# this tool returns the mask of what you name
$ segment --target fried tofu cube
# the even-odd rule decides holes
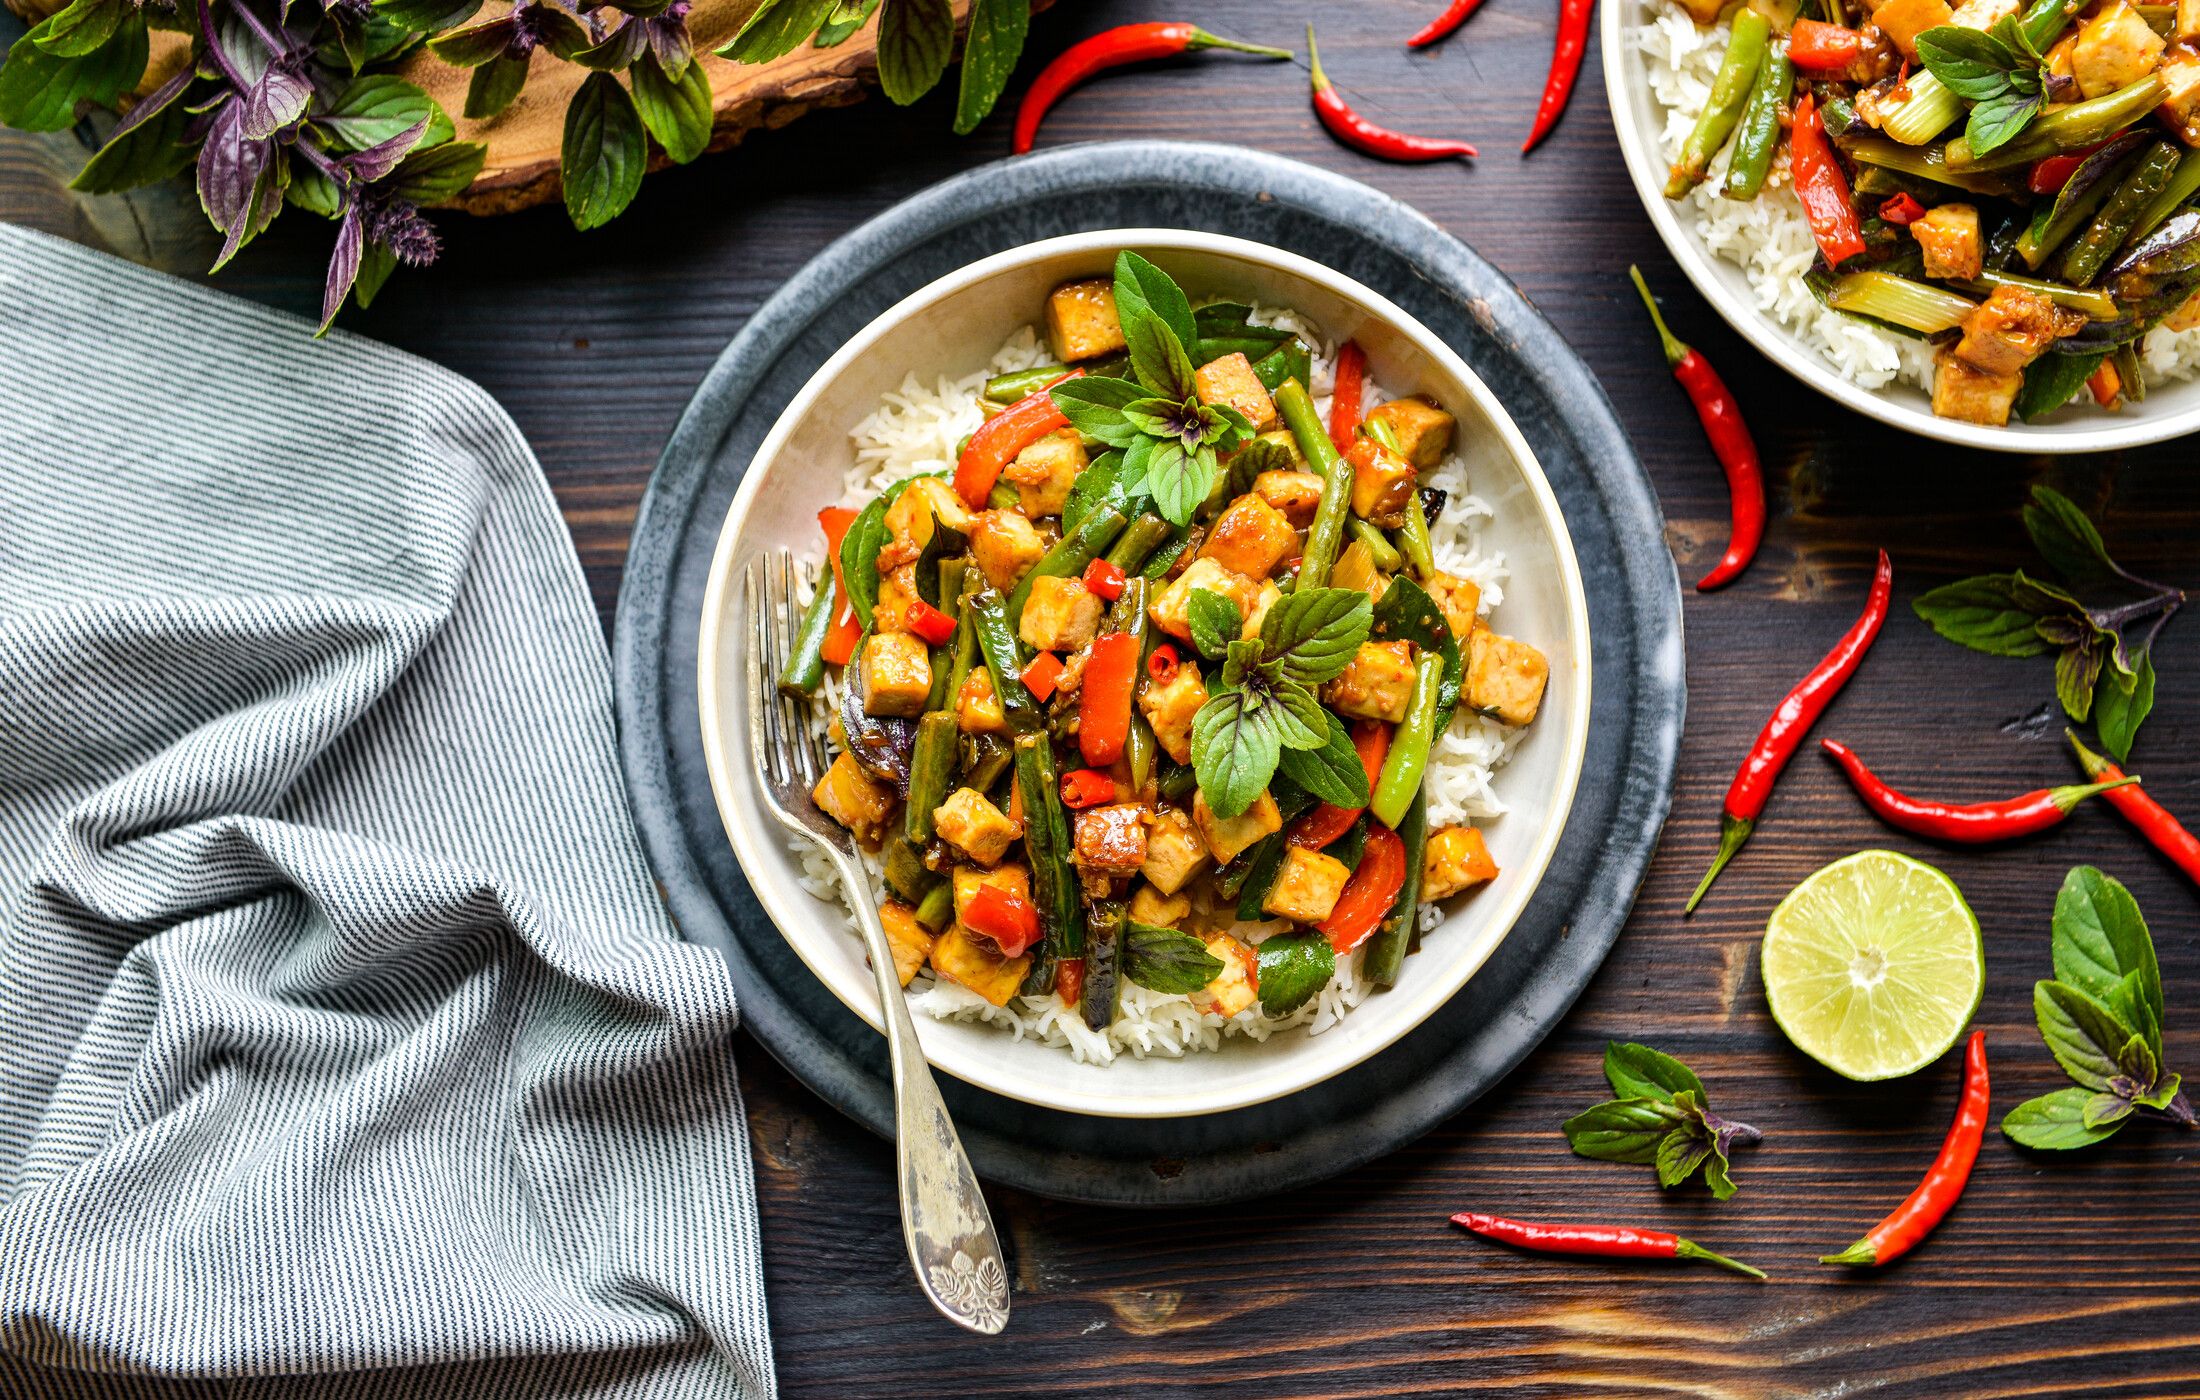
[[[1207,986],[1189,995],[1190,1002],[1198,1010],[1227,1017],[1236,1016],[1258,1000],[1256,956],[1252,948],[1227,934],[1217,933],[1202,939],[1208,952],[1223,964],[1223,969]]]
[[[1929,29],[1952,23],[1953,11],[1944,0],[1886,0],[1872,12],[1872,20],[1896,46],[1905,57],[1915,61],[1917,54],[1915,41],[1918,35]]]
[[[1534,720],[1548,680],[1549,667],[1546,657],[1535,646],[1478,627],[1469,637],[1463,689],[1467,705],[1513,726],[1525,726]]]
[[[939,837],[979,864],[989,866],[997,864],[1006,854],[1013,842],[1023,834],[1021,825],[1005,814],[982,794],[970,787],[961,787],[934,811],[934,825]]]
[[[1026,644],[1042,651],[1070,652],[1089,644],[1096,635],[1103,611],[1101,599],[1076,578],[1042,577],[1034,579],[1019,621],[1019,635]]]
[[[1149,676],[1141,681],[1138,703],[1162,751],[1179,764],[1190,762],[1192,724],[1197,712],[1209,699],[1197,665],[1180,664],[1166,681],[1155,681]]]
[[[1314,925],[1328,918],[1352,873],[1342,862],[1323,853],[1290,846],[1261,907],[1264,914]]]
[[[1482,833],[1469,825],[1440,829],[1429,837],[1425,857],[1421,897],[1424,902],[1442,899],[1495,878],[1498,868],[1488,851]]]
[[[1323,688],[1322,697],[1332,708],[1349,717],[1399,723],[1405,718],[1416,677],[1415,648],[1410,641],[1363,642],[1344,670]]]
[[[1271,793],[1264,789],[1249,807],[1237,817],[1224,818],[1217,816],[1211,807],[1203,790],[1196,792],[1192,812],[1192,820],[1209,853],[1218,864],[1226,864],[1263,837],[1279,829],[1282,824],[1280,810]]]
[[[1000,479],[1017,488],[1020,510],[1028,517],[1058,516],[1063,511],[1076,478],[1089,463],[1080,433],[1072,427],[1049,434],[1025,448],[1002,471]]]
[[[1204,404],[1232,408],[1247,420],[1256,434],[1273,429],[1278,421],[1277,410],[1272,397],[1253,369],[1248,357],[1241,352],[1235,352],[1198,368],[1193,374],[1197,395]]]
[[[1423,586],[1440,608],[1455,639],[1463,643],[1478,625],[1481,590],[1476,583],[1437,570],[1421,581]]]
[[[891,538],[920,548],[929,543],[935,521],[959,532],[968,532],[975,515],[945,478],[919,477],[912,480],[887,509],[884,522]]]
[[[1354,513],[1383,528],[1393,528],[1403,523],[1404,508],[1417,486],[1417,472],[1410,462],[1368,437],[1362,437],[1355,442],[1344,460],[1353,473],[1352,508]]]
[[[2004,373],[1987,373],[1962,360],[1952,345],[1937,351],[1932,406],[1936,416],[1991,426],[2005,426],[2024,377],[2021,370]]]
[[[1006,731],[1005,711],[994,686],[990,671],[981,665],[972,668],[955,699],[957,722],[961,732],[975,734],[998,734]]]
[[[908,616],[911,605],[920,601],[915,584],[915,564],[911,563],[881,573],[878,592],[873,607],[873,628],[877,634],[911,631]]]
[[[1231,571],[1215,559],[1201,557],[1154,597],[1147,610],[1152,623],[1179,640],[1189,641],[1191,637],[1189,618],[1190,597],[1194,590],[1204,588],[1225,597],[1237,607],[1241,618],[1252,611],[1258,600],[1258,587],[1254,581]]]
[[[1063,284],[1050,293],[1046,303],[1046,320],[1049,343],[1058,359],[1070,363],[1121,352],[1128,346],[1117,311],[1111,278],[1095,278]]]
[[[1189,816],[1181,810],[1172,809],[1155,813],[1148,824],[1146,857],[1140,871],[1150,883],[1150,891],[1162,897],[1175,897],[1207,864],[1208,852]],[[1146,919],[1148,923],[1175,922],[1171,920]]]
[[[2020,0],[1965,0],[1954,8],[1951,22],[1957,26],[1985,31],[1990,29],[2002,18],[2018,12],[2021,7]]]
[[[975,516],[970,532],[971,553],[990,584],[1004,592],[1011,589],[1046,552],[1046,543],[1028,517],[1015,511],[987,510]]]
[[[2020,372],[2058,339],[2084,328],[2085,316],[2059,307],[2044,296],[2021,287],[2002,285],[1966,316],[1955,354],[1974,368],[1992,375]]]
[[[2166,87],[2166,95],[2156,110],[2158,115],[2187,146],[2200,147],[2200,50],[2182,45],[2164,60],[2158,71]],[[2195,9],[2200,9],[2200,0],[2192,0]]]
[[[2180,42],[2200,41],[2200,0],[2178,0],[2172,32],[2175,39]]]
[[[952,873],[953,904],[956,924],[962,925],[970,901],[980,887],[990,885],[1005,893],[1028,901],[1031,895],[1028,870],[1020,864],[1009,863],[987,870],[966,866],[957,866]]]
[[[1116,875],[1137,874],[1146,862],[1149,846],[1144,807],[1135,803],[1115,803],[1074,812],[1074,861],[1081,869]]]
[[[1386,424],[1399,443],[1398,453],[1418,469],[1427,470],[1438,466],[1450,452],[1457,420],[1450,413],[1422,398],[1404,398],[1379,405],[1367,415],[1368,420]]]
[[[813,790],[812,799],[820,810],[847,829],[865,846],[875,846],[882,836],[898,802],[893,788],[873,777],[845,751],[838,754]]]
[[[1260,586],[1251,609],[1244,614],[1240,635],[1241,639],[1250,639],[1258,636],[1267,614],[1283,596],[1280,587],[1272,581],[1263,581]]]
[[[1294,529],[1303,530],[1310,526],[1317,512],[1323,487],[1322,478],[1309,470],[1269,470],[1257,474],[1253,483],[1253,492],[1278,511]]]
[[[1950,203],[1935,207],[1909,225],[1909,230],[1922,251],[1924,272],[1929,277],[1965,280],[1977,278],[1983,269],[1983,247],[1979,211],[1975,206],[1963,203]]]
[[[1134,921],[1156,927],[1175,927],[1190,914],[1191,906],[1188,898],[1180,894],[1164,894],[1152,885],[1142,884],[1132,894],[1128,907],[1128,915]],[[1201,848],[1198,859],[1205,861],[1205,853]],[[1159,836],[1158,827],[1153,835]],[[1185,831],[1189,834],[1188,822]]]
[[[2107,94],[2146,77],[2156,70],[2167,44],[2127,0],[2107,0],[2081,25],[2072,55],[2072,71],[2082,96],[2089,99]]]
[[[907,988],[917,971],[924,967],[933,950],[935,939],[918,921],[913,908],[896,900],[887,900],[881,906],[880,915],[900,986]]]
[[[1234,573],[1256,580],[1266,579],[1282,561],[1298,548],[1298,534],[1286,516],[1257,492],[1240,495],[1216,518],[1200,550],[1200,557],[1212,559]]]
[[[969,989],[996,1006],[1004,1006],[1016,995],[1030,967],[1031,957],[1028,953],[1005,959],[993,944],[976,936],[958,922],[943,932],[935,941],[931,951],[931,965],[936,975]]]
[[[864,643],[859,658],[865,688],[864,713],[879,717],[914,717],[922,714],[931,687],[931,668],[929,650],[920,638],[908,632],[876,632]]]

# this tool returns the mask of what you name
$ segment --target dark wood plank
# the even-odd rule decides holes
[[[1390,168],[1335,148],[1314,124],[1297,70],[1219,55],[1117,76],[1073,96],[1046,126],[1045,141],[1193,134],[1278,152],[1347,172],[1419,206],[1509,271],[1600,375],[1659,486],[1683,577],[1694,577],[1723,542],[1723,484],[1618,270],[1640,259],[1683,333],[1712,357],[1749,406],[1772,474],[1775,518],[1761,562],[1730,591],[1686,600],[1691,710],[1673,819],[1626,936],[1560,1032],[1498,1091],[1421,1142],[1330,1184],[1208,1215],[1108,1213],[997,1193],[1020,1290],[1011,1337],[979,1344],[940,1327],[905,1278],[886,1147],[826,1109],[752,1045],[744,1058],[782,1381],[789,1396],[1381,1396],[1398,1394],[2200,1396],[2199,1140],[2144,1125],[2078,1160],[2033,1159],[1991,1135],[1969,1197],[1933,1242],[1882,1276],[1855,1278],[1815,1266],[1902,1198],[1937,1147],[1953,1108],[1955,1065],[1878,1087],[1837,1080],[1791,1050],[1767,1016],[1754,956],[1764,918],[1790,885],[1824,861],[1869,845],[1919,853],[1958,877],[1986,926],[1997,1111],[2061,1082],[2030,1022],[2030,983],[2048,973],[2047,914],[2064,870],[2094,861],[2129,882],[2152,918],[2169,988],[2171,1063],[2200,1053],[2200,899],[2105,809],[2023,846],[1981,854],[1936,850],[1875,825],[1819,758],[1797,761],[1749,848],[1693,920],[1678,911],[1715,842],[1718,804],[1733,764],[1777,696],[1854,614],[1876,544],[1897,557],[1899,608],[1865,670],[1825,723],[1901,784],[1967,798],[2071,779],[2046,663],[1979,659],[1936,640],[1906,611],[1909,598],[1947,577],[2026,560],[2016,509],[2032,482],[2050,481],[2101,513],[2111,542],[2141,571],[2199,585],[2200,479],[2191,442],[2099,458],[1995,457],[1916,441],[1847,415],[1789,380],[1715,320],[1668,266],[1624,179],[1592,54],[1575,108],[1544,151],[1517,158],[1552,41],[1548,0],[1495,0],[1438,53],[1409,56],[1399,44],[1436,0],[1367,0],[1349,7],[1206,0],[1200,22],[1236,37],[1293,45],[1316,16],[1332,76],[1381,120],[1474,138],[1489,154],[1475,167]],[[737,151],[654,177],[633,212],[604,232],[577,236],[552,209],[489,222],[447,217],[443,265],[399,278],[356,328],[447,364],[488,386],[532,439],[570,520],[607,628],[636,501],[675,415],[726,339],[818,245],[917,189],[1006,150],[1005,121],[957,142],[937,98],[905,113],[875,101],[753,138]],[[1604,1094],[1598,1056],[1607,1037],[1646,1038],[1692,1061],[1726,1110],[1768,1131],[1736,1167],[1741,1195],[1722,1205],[1693,1188],[1662,1197],[1642,1172],[1571,1158],[1556,1124]],[[1460,1235],[1444,1217],[1469,1206],[1556,1219],[1612,1214],[1676,1229],[1774,1270],[1768,1286],[1712,1273],[1532,1259]],[[2138,751],[2151,791],[2200,818],[2200,621],[2174,624],[2160,657],[2162,702]],[[289,219],[220,281],[233,292],[303,311],[316,304],[323,229]],[[50,144],[0,137],[0,216],[95,241],[100,229],[53,186]],[[1172,15],[1158,0],[1086,0],[1034,21],[1036,56],[1113,22]]]

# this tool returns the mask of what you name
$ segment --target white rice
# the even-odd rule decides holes
[[[1233,1017],[1200,1011],[1186,995],[1160,993],[1124,980],[1119,1015],[1107,1032],[1096,1032],[1056,996],[1017,998],[999,1008],[969,990],[922,970],[907,988],[911,1008],[940,1020],[985,1021],[1021,1038],[1068,1050],[1077,1061],[1107,1064],[1120,1054],[1174,1056],[1219,1048],[1227,1035],[1259,1041],[1299,1026],[1316,1035],[1338,1023],[1373,987],[1359,975],[1361,951],[1341,958],[1332,981],[1288,1017],[1271,1018],[1256,1004]],[[989,376],[1049,363],[1050,355],[1032,326],[1012,335],[985,370],[956,379],[940,376],[926,384],[912,373],[850,432],[855,457],[845,477],[840,503],[859,508],[889,484],[915,473],[950,470],[958,442],[984,420],[977,403]],[[1510,755],[1518,733],[1490,719],[1462,711],[1436,744],[1425,780],[1430,828],[1497,819],[1507,810],[1491,780]],[[1437,565],[1480,586],[1484,614],[1501,604],[1507,574],[1502,553],[1482,547],[1478,526],[1494,514],[1489,504],[1469,490],[1467,467],[1455,454],[1423,478],[1447,493],[1446,504],[1429,529]],[[1262,308],[1254,320],[1293,331],[1315,349],[1310,390],[1326,421],[1334,353],[1317,328],[1291,311]],[[822,901],[839,903],[841,886],[826,859],[806,842],[788,843],[801,862],[803,888]],[[1291,927],[1287,921],[1235,924],[1227,908],[1195,907],[1192,928],[1225,928],[1252,945]],[[839,682],[830,675],[813,700],[812,723],[819,734],[828,727],[839,700]],[[888,897],[876,862],[867,862],[873,904]],[[1420,910],[1424,933],[1442,921],[1441,907],[1429,903]],[[1364,402],[1371,408],[1387,397],[1371,383]],[[796,603],[807,604],[810,587],[804,585]]]
[[[1803,281],[1817,252],[1790,178],[1787,147],[1783,141],[1764,190],[1752,201],[1738,201],[1720,195],[1732,147],[1716,158],[1709,177],[1680,202],[1695,215],[1695,231],[1712,253],[1742,268],[1758,310],[1789,331],[1846,378],[1869,390],[1900,381],[1930,393],[1933,379],[1933,349],[1927,342],[1881,329],[1822,306]],[[1727,25],[1701,29],[1684,11],[1671,7],[1634,31],[1652,94],[1666,113],[1659,147],[1666,162],[1675,161],[1708,96],[1729,40]],[[2157,328],[2141,340],[2140,353],[2151,383],[2200,376],[2200,329],[2178,332]]]

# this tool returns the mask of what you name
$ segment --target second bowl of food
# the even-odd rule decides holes
[[[787,842],[763,812],[745,751],[743,567],[759,551],[792,548],[806,577],[806,643],[786,676],[835,754],[816,801],[874,854],[867,865],[927,1053],[937,1067],[989,1090],[1071,1112],[1171,1117],[1244,1107],[1317,1083],[1392,1044],[1459,989],[1513,926],[1556,847],[1579,775],[1589,714],[1590,652],[1584,591],[1556,499],[1502,404],[1452,350],[1379,294],[1309,260],[1232,237],[1138,228],[1056,238],[988,258],[910,295],[839,350],[796,396],[759,449],[723,526],[700,627],[699,711],[714,792],[729,838],[760,899],[807,967],[876,1027],[874,981],[827,867]]]

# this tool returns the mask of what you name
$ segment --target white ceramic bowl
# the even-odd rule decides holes
[[[1444,925],[1427,936],[1396,987],[1370,996],[1337,1025],[1316,1036],[1296,1028],[1259,1043],[1231,1036],[1220,1051],[1091,1065],[984,1025],[915,1018],[924,1048],[935,1067],[991,1091],[1047,1107],[1101,1116],[1174,1117],[1223,1111],[1287,1095],[1347,1069],[1403,1036],[1461,988],[1507,934],[1543,873],[1562,831],[1584,760],[1592,670],[1584,589],[1557,503],[1528,446],[1494,395],[1454,352],[1384,297],[1311,261],[1244,240],[1182,230],[1109,230],[1046,240],[985,259],[924,287],[879,317],[815,372],[766,436],[729,510],[714,558],[699,633],[699,711],[709,775],[728,837],[760,900],[799,957],[843,1002],[877,1029],[881,1012],[863,948],[839,905],[819,902],[797,883],[799,867],[780,828],[762,811],[746,741],[745,609],[736,580],[752,553],[787,546],[813,558],[821,549],[814,513],[838,498],[851,427],[912,369],[923,378],[979,370],[1014,330],[1036,320],[1046,292],[1063,280],[1105,273],[1122,247],[1138,248],[1195,295],[1296,307],[1333,335],[1359,339],[1375,380],[1393,393],[1429,393],[1460,417],[1460,439],[1475,488],[1498,512],[1484,539],[1503,551],[1512,575],[1498,619],[1504,631],[1535,642],[1551,659],[1551,679],[1541,712],[1497,782],[1512,811],[1486,829],[1501,876],[1456,904]]]
[[[1934,416],[1927,393],[1901,383],[1870,391],[1843,377],[1824,357],[1758,308],[1742,268],[1708,249],[1688,208],[1663,196],[1668,167],[1658,148],[1666,114],[1650,89],[1645,58],[1628,37],[1673,0],[1606,0],[1602,7],[1601,38],[1608,98],[1621,150],[1635,189],[1657,232],[1682,270],[1724,319],[1776,364],[1841,404],[1900,429],[1947,442],[2005,452],[2060,453],[2109,451],[2166,441],[2200,430],[2200,379],[2154,386],[2143,403],[2128,404],[2114,414],[2074,406],[2045,423],[1990,427]]]

